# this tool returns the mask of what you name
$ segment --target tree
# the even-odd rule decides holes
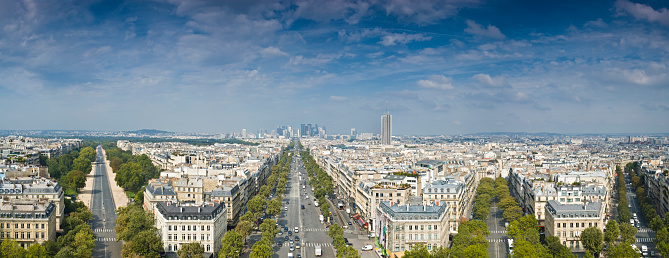
[[[620,230],[618,226],[618,224],[615,220],[611,220],[605,225],[606,230],[604,234],[604,238],[605,242],[609,245],[613,244],[615,240],[617,240],[620,235]]]
[[[246,221],[239,221],[235,229],[242,237],[243,242],[245,243],[246,237],[250,235],[254,225],[252,222]]]
[[[665,227],[663,228],[657,232],[655,242],[658,249],[658,250],[663,257],[668,257],[669,255],[669,230]]]
[[[126,241],[130,241],[141,232],[147,230],[157,230],[155,227],[155,221],[153,213],[145,211],[140,205],[135,204],[127,207],[120,207],[117,212],[118,216],[116,220],[116,225],[117,239]]]
[[[204,247],[199,243],[195,242],[191,242],[181,246],[180,248],[177,252],[178,257],[181,258],[190,258],[201,257],[204,252]]]
[[[343,231],[342,227],[338,224],[333,224],[333,225],[329,227],[328,231],[328,235],[332,238],[334,239],[336,236],[340,236],[343,235]]]
[[[532,215],[525,215],[519,219],[511,222],[508,230],[507,235],[517,241],[520,240],[525,240],[532,244],[539,244],[539,229],[538,224],[536,218]]]
[[[243,250],[243,238],[241,234],[234,230],[226,232],[222,240],[222,247],[218,254],[218,257],[223,258],[237,258]]]
[[[264,198],[258,195],[257,195],[251,199],[248,203],[248,207],[247,205],[248,210],[252,212],[253,213],[259,213],[263,211],[265,206],[266,202]]]
[[[87,157],[79,156],[81,157],[75,159],[73,162],[73,167],[72,165],[73,170],[78,170],[83,172],[87,174],[91,172],[92,167],[91,165],[91,161],[86,158]]]
[[[42,245],[37,244],[33,244],[29,246],[28,251],[27,258],[46,258],[51,257],[47,252],[46,248]]]
[[[333,240],[334,244],[333,244],[335,248],[339,248],[346,243],[342,235],[337,235]]]
[[[518,219],[522,216],[522,210],[520,207],[516,206],[512,206],[503,211],[503,215],[504,219],[508,221],[514,221]]]
[[[81,230],[79,230],[75,236],[75,240],[72,247],[75,248],[76,246],[75,257],[91,257],[95,246],[95,238],[92,231],[86,223],[86,227]]]
[[[95,162],[97,153],[96,152],[92,147],[86,147],[80,150],[79,157],[83,157],[90,161],[91,162]]]
[[[405,251],[404,255],[401,257],[406,258],[422,258],[429,257],[430,255],[429,251],[428,251],[426,246],[422,244],[416,244],[418,245],[413,245],[411,250]]]
[[[47,254],[50,257],[52,257],[56,256],[60,249],[60,246],[55,242],[51,240],[48,240],[44,242],[43,245],[45,247]]]
[[[274,199],[268,202],[267,207],[267,214],[269,214],[273,216],[275,216],[280,213],[282,202],[277,198]]]
[[[611,246],[607,249],[606,254],[607,257],[626,258],[636,258],[640,256],[640,253],[633,249],[631,245],[629,244],[621,244],[617,245]]]
[[[156,233],[150,230],[144,230],[140,232],[128,242],[124,243],[122,252],[124,255],[124,257],[131,254],[135,254],[146,257],[160,257],[160,253],[164,250],[164,248],[161,240]]]
[[[573,258],[577,257],[570,251],[570,249],[560,243],[560,241],[559,237],[553,236],[549,236],[545,238],[545,245],[548,250],[549,253],[553,255],[554,258]]]
[[[2,255],[2,257],[9,258],[21,258],[26,257],[27,253],[27,251],[22,247],[18,245],[17,241],[9,239],[5,239],[0,245],[0,251]]]
[[[636,239],[635,236],[637,232],[637,229],[635,228],[630,224],[626,223],[621,223],[623,224],[619,224],[621,241],[625,243],[631,244],[636,243]]]
[[[518,204],[513,197],[509,196],[505,196],[507,197],[503,197],[498,204],[498,207],[504,210],[505,210],[510,207],[517,206],[518,206]]]
[[[533,244],[523,239],[518,240],[514,241],[513,250],[514,257],[540,258],[553,258],[553,256],[543,245],[537,244]]]
[[[603,250],[603,235],[602,231],[598,228],[594,227],[589,227],[584,230],[581,235],[581,241],[583,244],[584,248],[594,255],[598,257],[600,252]]]
[[[655,216],[652,220],[650,224],[650,227],[655,231],[659,231],[664,225],[662,220],[659,216]]]
[[[269,236],[273,237],[274,236],[278,233],[278,228],[274,220],[266,219],[268,220],[264,220],[262,224],[259,226],[260,230],[264,233],[267,232]]]
[[[86,176],[82,171],[76,170],[72,170],[74,171],[70,171],[67,175],[67,179],[68,185],[71,189],[75,189],[78,192],[81,188],[85,187],[86,180]]]
[[[359,258],[360,256],[357,251],[353,247],[349,246],[346,246],[339,248],[337,251],[336,257],[339,258]],[[420,256],[415,256],[418,257]]]
[[[273,251],[270,245],[269,245],[263,241],[257,241],[253,246],[252,250],[250,254],[250,258],[271,258],[273,253]]]

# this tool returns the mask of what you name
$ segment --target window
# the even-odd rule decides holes
[[[431,240],[432,238],[432,234],[427,234],[428,236],[428,240]]]
[[[182,234],[182,240],[186,240],[186,238],[185,234]]]
[[[168,251],[171,251],[172,249],[172,245],[170,244],[168,244]]]
[[[428,248],[427,246],[428,250],[431,250],[432,247],[431,244],[428,244]]]
[[[435,233],[434,236],[435,241],[436,240],[439,239],[439,235]]]
[[[424,225],[421,225],[421,230],[424,230]]]
[[[422,240],[424,240],[424,234],[420,234],[421,241]]]
[[[399,234],[396,234],[396,238],[394,239],[399,240]]]
[[[560,228],[560,223],[557,223],[557,227]]]
[[[434,229],[437,230],[437,225],[434,225]]]
[[[208,253],[210,250],[210,245],[207,245],[206,249]]]
[[[168,230],[172,230],[172,226],[170,224],[168,227]]]
[[[401,240],[405,240],[405,238],[404,234],[401,234]]]
[[[189,231],[191,230],[191,226],[189,226],[191,225],[187,226]]]
[[[25,237],[25,236],[24,232],[21,232],[21,239],[24,239]]]
[[[182,231],[185,231],[186,230],[186,226],[184,225],[182,225]]]
[[[399,246],[395,246],[395,252],[399,252],[400,249]]]
[[[396,196],[400,197],[401,195],[401,193],[397,193]]]
[[[565,198],[560,198],[560,202],[564,203],[565,202]]]
[[[574,223],[570,223],[570,228],[573,228],[574,227]]]
[[[563,231],[565,232],[561,232],[563,233],[562,236],[565,237],[566,237],[566,231]]]
[[[589,223],[589,227],[592,227],[592,223]]]
[[[30,229],[30,224],[27,224],[27,229]]]
[[[389,193],[389,197],[392,197],[392,193]]]
[[[168,240],[172,240],[172,234],[168,234]]]
[[[428,230],[431,230],[432,228],[432,226],[430,225],[428,225]]]
[[[18,239],[19,237],[19,233],[17,232],[15,232],[15,238]]]
[[[18,228],[18,223],[15,223],[15,228],[19,229]]]
[[[413,226],[411,224],[409,227],[409,230],[412,230],[413,228]]]
[[[205,228],[204,225],[201,225],[201,229],[203,232]]]
[[[204,240],[205,238],[205,234],[201,234],[201,240]]]
[[[579,227],[579,223],[576,223],[576,227],[578,228]]]
[[[574,237],[574,232],[572,231],[570,231],[570,237]]]
[[[197,240],[197,234],[193,234],[193,240]],[[203,240],[205,239],[200,239]]]
[[[581,223],[581,227],[585,227],[584,224],[586,223],[582,222],[584,223]]]
[[[597,227],[597,222],[594,223],[595,227]]]
[[[21,223],[21,229],[25,228],[24,227],[24,223]]]
[[[27,238],[30,239],[31,237],[31,232],[27,232]]]
[[[207,229],[208,232],[210,230],[210,226],[208,224]]]
[[[413,234],[408,234],[409,238],[409,240],[413,240]]]
[[[41,234],[41,238],[44,239],[45,237],[45,235],[43,231]]]
[[[562,226],[564,228],[566,228],[566,223],[563,223]]]

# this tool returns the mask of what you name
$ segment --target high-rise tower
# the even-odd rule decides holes
[[[382,127],[381,144],[387,145],[391,144],[392,130],[392,116],[387,113],[381,117]]]

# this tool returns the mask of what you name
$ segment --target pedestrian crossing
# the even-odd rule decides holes
[[[504,242],[504,239],[498,238],[494,238],[496,239],[488,239],[488,242],[492,243],[499,242]]]
[[[654,238],[637,238],[636,241],[638,243],[649,243],[654,241],[656,239]]]
[[[112,233],[116,231],[114,229],[100,228],[95,228],[93,231],[96,233]]]
[[[491,234],[506,234],[506,231],[504,230],[500,231],[490,231]]]
[[[321,246],[325,247],[326,246],[332,246],[332,243],[303,243],[302,246],[308,247]]]
[[[306,228],[302,229],[302,231],[309,232],[324,231],[328,231],[328,229],[326,228]]]
[[[115,242],[116,240],[115,238],[105,237],[98,237],[97,240],[99,242]]]
[[[654,232],[652,229],[648,228],[641,228],[636,231],[638,232]]]

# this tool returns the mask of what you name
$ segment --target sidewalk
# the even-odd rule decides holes
[[[96,166],[92,164],[92,169],[90,174],[86,175],[86,181],[85,186],[80,192],[78,196],[78,199],[84,203],[90,210],[92,198],[92,192],[94,185],[94,176],[96,172]]]
[[[103,153],[105,160],[106,169],[107,173],[106,174],[108,178],[111,191],[115,205],[116,209],[127,206],[128,202],[128,198],[124,191],[121,187],[117,185],[116,181],[114,180],[115,174],[110,166],[110,161],[106,159],[106,153],[103,148]]]

